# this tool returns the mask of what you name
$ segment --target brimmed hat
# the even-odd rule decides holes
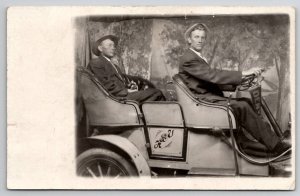
[[[184,35],[185,40],[187,40],[191,33],[193,31],[199,27],[201,27],[207,32],[209,32],[209,30],[207,26],[203,23],[197,23],[189,27],[186,31]]]
[[[112,40],[115,44],[116,46],[118,43],[118,39],[119,41],[118,37],[117,37],[113,35],[106,35],[102,37],[95,42],[92,47],[92,51],[95,55],[99,56],[101,53],[98,48],[98,47],[101,43],[103,41],[107,39],[108,39]]]

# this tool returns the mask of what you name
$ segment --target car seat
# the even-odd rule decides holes
[[[185,121],[187,127],[203,129],[222,129],[226,130],[230,129],[228,118],[227,110],[226,106],[208,102],[200,99],[193,93],[190,90],[185,84],[180,76],[181,75],[176,74],[173,78],[177,95],[178,102],[179,102],[182,108]],[[233,129],[237,129],[237,123],[234,114],[230,108],[229,113],[232,120]]]
[[[143,124],[140,118],[141,114],[138,103],[132,100],[123,100],[118,99],[110,94],[102,85],[91,71],[84,67],[77,67],[77,92],[83,101],[84,106],[88,117],[89,124],[92,126],[105,126],[109,127],[122,126],[131,126]]]

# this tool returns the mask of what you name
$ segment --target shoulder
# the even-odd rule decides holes
[[[91,67],[96,67],[100,68],[105,67],[107,63],[104,58],[100,56],[99,58],[92,59],[89,63]]]
[[[195,53],[188,49],[188,50],[185,51],[183,55],[180,59],[181,64],[184,64],[185,62],[189,62],[189,61],[197,59],[197,57]]]

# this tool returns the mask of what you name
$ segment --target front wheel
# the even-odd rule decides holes
[[[117,178],[127,176],[137,176],[137,172],[134,166],[130,163],[131,162],[120,155],[108,149],[94,148],[86,151],[81,154],[77,157],[77,173],[79,176],[86,177],[100,178],[103,177],[110,177]]]

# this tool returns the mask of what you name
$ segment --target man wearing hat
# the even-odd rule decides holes
[[[95,75],[97,78],[109,93],[117,98],[124,98],[140,102],[149,101],[154,101],[165,100],[164,96],[160,90],[154,88],[150,88],[146,85],[142,86],[136,84],[140,82],[148,82],[142,79],[137,80],[137,77],[135,77],[123,74],[117,65],[114,64],[111,59],[115,56],[116,46],[118,42],[118,38],[113,35],[107,35],[100,38],[94,45],[92,49],[93,53],[99,57],[96,59],[92,59],[89,64],[88,67]],[[150,87],[152,85],[148,81]]]
[[[189,45],[189,48],[182,57],[180,61],[179,74],[183,80],[193,93],[195,93],[199,98],[209,102],[225,105],[227,104],[227,99],[223,96],[222,85],[231,85],[236,86],[240,84],[244,76],[260,73],[262,70],[258,68],[254,68],[247,71],[239,72],[241,71],[228,71],[211,69],[206,59],[202,56],[202,52],[206,39],[207,34],[209,30],[205,24],[201,23],[196,23],[187,29],[185,33],[185,38]],[[238,99],[231,100],[231,106],[241,126],[247,130],[253,137],[268,148],[272,152],[277,155],[285,152],[291,148],[290,144],[278,137],[271,129],[270,125],[259,117],[254,110],[250,100],[243,98]]]

